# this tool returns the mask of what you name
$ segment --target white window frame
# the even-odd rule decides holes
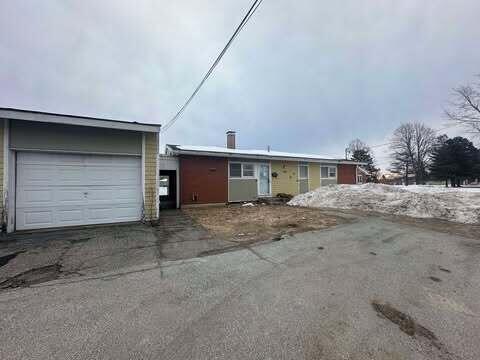
[[[241,163],[239,162],[229,162],[228,169],[228,175],[229,179],[241,179],[243,174],[243,168]],[[240,176],[232,176],[231,173],[231,166],[232,164],[236,164],[240,165]]]
[[[361,174],[357,174],[357,183],[359,184],[363,184],[363,175]]]
[[[228,171],[228,175],[229,179],[235,179],[239,180],[246,179],[255,179],[257,178],[256,173],[257,175],[257,168],[255,163],[234,161],[235,162],[229,162]],[[240,171],[241,173],[239,177],[232,177],[230,171],[230,165],[232,165],[233,164],[237,164],[241,165]],[[253,175],[251,176],[244,176],[244,165],[247,165],[245,164],[252,165],[253,167]]]
[[[301,180],[309,180],[309,164],[307,163],[299,163],[298,170],[298,179]],[[300,168],[302,167],[306,167],[307,169],[307,177],[301,177],[301,173]]]
[[[338,170],[337,166],[322,166],[324,165],[320,166],[320,178],[323,179],[327,180],[328,179],[337,179],[338,174]],[[322,174],[322,168],[327,168],[327,177],[323,177]],[[331,168],[335,169],[335,176],[333,177],[330,176],[330,169],[333,169]]]
[[[256,170],[257,170],[255,165],[256,165],[255,163],[251,163],[247,162],[248,163],[241,163],[242,175],[241,177],[245,179],[255,179],[256,177]],[[252,167],[252,175],[250,176],[245,176],[244,173],[245,169],[245,165],[251,165]]]

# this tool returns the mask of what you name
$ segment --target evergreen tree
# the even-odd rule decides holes
[[[470,179],[479,175],[479,150],[475,148],[472,142],[465,138],[461,137],[445,140],[436,146],[432,156],[432,163],[430,168],[432,177],[445,181],[448,187],[448,179],[453,187],[460,186],[462,181],[466,179]]]
[[[367,179],[367,182],[377,182],[378,180],[378,175],[379,169],[375,167],[373,158],[368,148],[364,149],[358,149],[354,151],[351,157],[351,160],[367,163],[368,164],[363,166],[363,168],[369,172],[370,174]]]

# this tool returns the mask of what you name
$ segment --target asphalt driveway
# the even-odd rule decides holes
[[[326,230],[291,235],[277,241],[200,258],[144,262],[93,276],[69,277],[39,284],[28,288],[8,289],[0,292],[0,358],[7,359],[229,359],[480,359],[480,268],[480,240],[372,216],[360,216],[352,222]]]
[[[231,242],[214,237],[205,229],[191,218],[180,211],[164,211],[158,226],[137,223],[107,226],[99,226],[16,234],[12,235],[0,242],[0,289],[31,286],[55,279],[80,278],[84,276],[95,276],[107,273],[117,273],[132,267],[158,265],[164,261],[176,260],[195,257],[204,253],[216,252],[232,246]]]

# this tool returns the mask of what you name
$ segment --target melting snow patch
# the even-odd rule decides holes
[[[436,218],[464,223],[480,223],[480,188],[446,188],[442,186],[398,186],[378,184],[365,184],[363,185],[332,185],[321,187],[313,191],[296,196],[287,204],[293,206],[317,207],[364,210],[422,218]]]

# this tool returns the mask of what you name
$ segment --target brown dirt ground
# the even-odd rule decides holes
[[[282,205],[259,205],[252,207],[245,207],[238,205],[234,205],[214,207],[188,208],[182,210],[188,215],[215,235],[224,239],[241,243],[252,243],[267,240],[280,240],[283,235],[298,233],[309,231],[325,229],[346,221],[346,220],[329,214],[325,214],[322,210],[314,209],[290,207]]]

